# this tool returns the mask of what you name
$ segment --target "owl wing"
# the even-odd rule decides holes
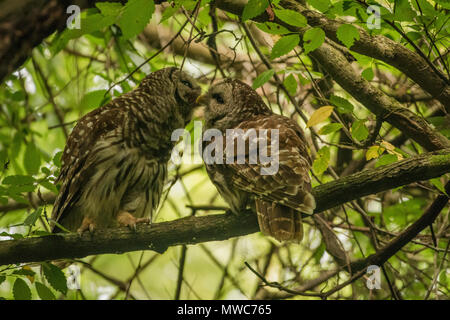
[[[92,157],[91,151],[97,142],[108,133],[113,131],[120,127],[123,122],[125,117],[121,114],[123,110],[118,103],[119,97],[112,102],[100,108],[94,110],[82,117],[74,128],[67,141],[61,159],[61,171],[55,183],[62,183],[53,208],[52,217],[52,221],[60,221],[70,210],[80,197],[80,190],[88,178],[93,174]]]
[[[264,201],[276,203],[311,215],[315,208],[315,200],[311,193],[311,182],[308,172],[312,161],[308,153],[307,144],[300,127],[293,120],[277,115],[264,115],[252,120],[242,122],[237,128],[245,130],[254,129],[258,132],[262,129],[279,129],[278,149],[270,144],[274,138],[273,134],[268,134],[265,140],[258,134],[258,140],[263,143],[258,148],[266,146],[266,152],[274,158],[275,167],[267,172],[271,163],[263,164],[258,160],[256,164],[249,161],[249,148],[246,147],[245,163],[240,164],[236,162],[225,164],[234,187],[247,192]],[[261,174],[265,170],[268,174]],[[235,149],[235,154],[239,152]]]

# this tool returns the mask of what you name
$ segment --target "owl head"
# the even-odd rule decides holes
[[[271,114],[270,110],[265,104],[260,96],[248,85],[237,79],[227,79],[212,86],[205,95],[199,98],[199,102],[204,103],[206,107],[204,115],[207,127],[222,130],[234,127],[242,121],[256,115],[265,114]]]
[[[153,72],[143,79],[140,85],[141,88],[158,96],[163,97],[174,97],[177,104],[182,110],[182,113],[186,116],[192,112],[193,107],[195,107],[197,98],[201,95],[201,89],[194,78],[175,67],[169,67]]]

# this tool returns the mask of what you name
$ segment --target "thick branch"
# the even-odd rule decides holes
[[[362,171],[328,183],[315,187],[314,192],[319,201],[315,212],[320,212],[361,197],[391,189],[417,181],[431,179],[430,176],[436,177],[446,173],[450,172],[449,161],[450,163],[450,149],[443,150],[414,157],[375,169]]]
[[[215,65],[215,61],[206,45],[202,43],[192,42],[189,45],[186,52],[186,43],[182,38],[177,38],[172,42],[170,47],[174,54],[181,55],[181,56],[185,55],[190,58],[207,64]],[[162,42],[165,42],[174,37],[174,33],[169,28],[151,23],[146,27],[142,33],[148,43],[152,48],[159,49],[163,46]],[[246,59],[246,58],[230,49],[229,47],[223,46],[219,46],[217,53],[220,57],[221,62],[227,64],[234,63],[230,66],[237,70],[242,68],[242,64]]]
[[[23,64],[30,55],[33,48],[38,45],[47,37],[57,30],[64,29],[68,15],[65,8],[72,4],[79,5],[82,9],[94,4],[94,1],[89,1],[77,0],[73,1],[41,0],[17,0],[15,1],[3,1],[0,4],[0,81]]]
[[[410,138],[419,143],[421,146],[430,151],[450,147],[450,141],[437,131],[428,125],[426,121],[406,108],[394,99],[388,96],[365,80],[358,74],[340,51],[324,42],[322,46],[310,53],[310,56],[317,60],[320,64],[333,78],[339,85],[372,112],[403,132]],[[217,6],[222,9],[240,15],[246,2],[245,0],[219,0]],[[292,1],[283,1],[283,4],[291,9],[299,11],[298,4]],[[268,17],[265,12],[264,14],[254,19],[258,21],[268,21]],[[304,31],[283,24],[290,29],[301,33]]]
[[[62,234],[17,240],[9,240],[0,242],[0,265],[7,264],[59,259],[68,258],[79,258],[94,254],[113,253],[119,253],[138,250],[152,250],[163,253],[168,247],[183,244],[195,244],[208,241],[221,241],[229,238],[253,233],[258,231],[256,215],[248,212],[238,216],[228,214],[212,215],[201,217],[190,217],[168,222],[156,223],[150,226],[140,226],[136,232],[132,232],[125,228],[103,230],[99,230],[93,235],[85,233],[81,237],[76,234]],[[317,213],[363,196],[395,188],[412,182],[434,178],[446,173],[450,172],[450,148],[404,160],[393,164],[370,170],[366,170],[314,188],[314,193],[318,203]]]
[[[381,266],[391,257],[403,247],[417,236],[422,230],[431,225],[448,202],[449,198],[446,194],[440,194],[427,209],[423,215],[403,232],[386,245],[383,249],[362,260],[352,263],[352,271],[355,272],[364,269],[370,265],[376,265]],[[450,182],[448,182],[445,189],[447,193],[450,193]]]
[[[383,61],[388,64],[395,67],[421,86],[425,90],[438,100],[450,111],[450,87],[447,82],[434,72],[426,61],[418,54],[410,50],[401,44],[390,39],[382,35],[377,35],[371,36],[362,28],[355,25],[358,29],[361,38],[355,42],[351,49],[356,52]],[[328,37],[334,41],[340,43],[336,35],[337,30],[344,22],[329,19],[324,15],[316,11],[308,10],[297,2],[293,6],[293,7],[307,18],[309,26],[317,26],[323,29]],[[283,1],[282,3],[289,3],[292,5],[293,1]]]
[[[427,150],[435,150],[450,147],[450,143],[448,139],[430,126],[425,120],[408,109],[404,107],[394,99],[388,96],[357,74],[350,64],[341,53],[328,44],[324,43],[321,47],[312,52],[311,56],[315,58],[342,88],[348,92],[357,100],[372,112],[403,132],[410,138],[418,143]]]

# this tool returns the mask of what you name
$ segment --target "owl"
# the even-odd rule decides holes
[[[61,170],[56,182],[62,184],[53,208],[52,221],[58,222],[52,226],[54,232],[60,231],[59,224],[71,231],[81,232],[110,227],[127,226],[135,229],[138,222],[151,222],[151,213],[158,205],[167,173],[167,165],[171,151],[176,141],[170,140],[173,130],[184,127],[190,121],[192,113],[201,90],[193,78],[176,68],[172,67],[156,71],[145,77],[136,89],[112,100],[111,102],[90,112],[80,119],[69,136],[61,158]]]
[[[263,233],[281,241],[289,241],[300,242],[303,236],[302,213],[312,214],[316,206],[314,197],[311,193],[311,181],[308,173],[311,165],[311,159],[308,152],[308,146],[302,130],[296,122],[286,117],[275,114],[268,108],[260,96],[249,86],[238,80],[228,79],[211,87],[208,92],[197,100],[207,105],[204,113],[206,129],[203,139],[203,156],[208,174],[220,194],[230,206],[232,211],[237,214],[249,206],[256,211],[260,229]],[[259,156],[265,153],[273,160],[271,164]],[[213,135],[218,130],[222,136]],[[210,138],[207,132],[213,132]]]

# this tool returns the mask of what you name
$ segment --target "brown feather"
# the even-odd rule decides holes
[[[260,228],[263,233],[271,236],[280,241],[300,241],[303,235],[301,212],[312,214],[316,206],[314,198],[311,192],[311,183],[309,172],[312,161],[308,152],[308,146],[302,130],[294,120],[272,113],[252,88],[237,80],[227,80],[210,88],[208,106],[205,112],[207,127],[222,130],[223,136],[224,164],[207,164],[206,169],[211,179],[224,199],[229,203],[233,211],[237,213],[250,204],[250,200],[255,201]],[[256,139],[264,140],[261,130],[269,130],[265,150],[269,156],[278,156],[278,171],[270,175],[262,175],[262,169],[269,166],[260,162],[254,163],[250,162],[250,132],[253,128],[257,131]],[[243,154],[238,153],[236,138],[234,150],[228,147],[225,135],[227,129],[242,129],[246,138]],[[271,142],[274,137],[272,133],[275,128],[279,133],[278,150],[272,149]],[[223,104],[217,101],[217,95],[222,95]],[[238,163],[239,156],[244,156],[244,163]],[[226,162],[227,156],[235,161],[231,163]],[[234,157],[229,157],[230,151],[234,151]],[[212,141],[209,143],[220,143],[220,141]]]

